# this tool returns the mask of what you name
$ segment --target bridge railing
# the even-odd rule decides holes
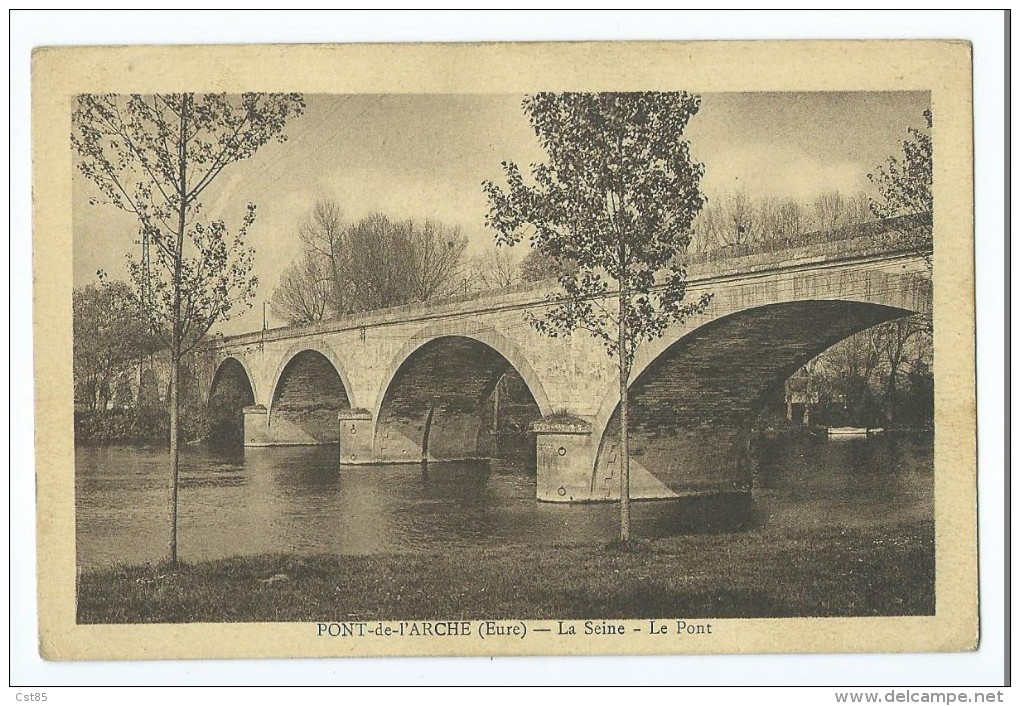
[[[907,216],[830,231],[818,231],[769,242],[759,241],[697,253],[689,253],[684,259],[688,267],[688,279],[693,281],[732,274],[756,272],[798,262],[829,260],[907,250],[912,248],[896,235],[905,228],[924,227],[922,221]],[[265,341],[368,327],[464,309],[464,305],[475,302],[480,306],[489,301],[500,301],[511,305],[537,299],[557,288],[556,279],[527,282],[496,290],[469,293],[354,314],[348,316],[306,324],[300,324],[227,337],[217,336],[209,341],[208,347],[214,348],[223,345],[256,345]]]
[[[930,234],[930,220],[920,216],[903,216],[895,218],[865,222],[831,230],[818,230],[780,238],[757,239],[744,243],[727,245],[699,252],[690,252],[685,259],[689,266],[719,262],[753,255],[787,253],[792,250],[825,246],[830,246],[835,243],[854,241],[859,244],[867,240],[883,242],[892,247],[903,246],[903,240],[900,236],[903,232],[928,228]]]

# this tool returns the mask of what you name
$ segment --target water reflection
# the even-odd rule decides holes
[[[549,544],[605,542],[618,532],[618,504],[561,505],[536,502],[533,464],[512,461],[372,466],[340,466],[336,446],[228,450],[190,447],[181,455],[180,546],[184,561],[276,552],[358,554],[434,551],[464,546],[493,546],[514,542]],[[890,437],[833,441],[808,437],[759,439],[753,448],[757,466],[753,509],[743,497],[633,503],[634,534],[652,538],[681,532],[749,530],[766,524],[804,527],[868,524],[932,518],[932,438]],[[76,455],[77,555],[82,566],[155,561],[166,555],[168,517],[166,453],[161,448],[79,448]]]

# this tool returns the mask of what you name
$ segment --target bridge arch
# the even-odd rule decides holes
[[[353,406],[353,392],[344,367],[330,346],[305,342],[292,346],[283,357],[273,379],[267,407],[268,427],[289,427],[293,439],[304,439],[309,443],[330,443],[339,441],[338,413]]]
[[[632,476],[650,475],[676,493],[749,491],[751,478],[747,452],[751,424],[767,400],[798,368],[843,339],[879,324],[915,313],[904,309],[863,301],[833,300],[794,300],[727,312],[701,324],[685,329],[680,337],[662,344],[636,362],[630,385],[630,441]],[[599,446],[591,476],[592,493],[618,496],[617,453],[619,434],[619,393],[614,389],[605,396],[592,426]]]
[[[211,427],[211,434],[214,439],[230,442],[242,440],[244,431],[244,407],[254,405],[257,399],[255,381],[243,357],[228,356],[219,363],[213,376],[207,400],[207,406]]]
[[[426,328],[414,336],[394,358],[382,380],[375,409],[374,456],[381,461],[449,460],[492,457],[493,449],[485,436],[484,423],[494,391],[501,380],[514,382],[523,395],[523,403],[517,405],[515,424],[519,433],[526,433],[529,422],[551,413],[551,406],[540,379],[519,347],[492,328],[468,325],[452,327],[447,324]]]

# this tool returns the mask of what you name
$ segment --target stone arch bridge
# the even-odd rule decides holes
[[[243,420],[245,446],[339,443],[341,464],[356,464],[454,460],[490,457],[492,441],[483,423],[496,382],[510,373],[530,392],[527,408],[537,465],[537,496],[542,501],[597,501],[618,498],[618,373],[599,342],[582,332],[566,338],[548,338],[535,331],[525,319],[526,312],[540,313],[553,283],[453,300],[387,309],[334,321],[275,329],[219,339],[210,344],[211,402],[229,388]],[[748,451],[749,428],[765,399],[804,363],[842,339],[880,323],[914,313],[931,311],[931,279],[923,257],[898,247],[886,236],[878,235],[707,262],[689,268],[688,297],[713,294],[708,310],[638,351],[631,380],[632,497],[657,498],[750,490]]]

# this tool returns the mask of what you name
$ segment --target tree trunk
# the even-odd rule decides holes
[[[887,412],[886,416],[887,420],[887,426],[891,428],[895,422],[896,399],[897,395],[896,372],[896,368],[892,368],[889,377],[887,385]]]
[[[170,515],[171,531],[169,549],[171,567],[176,567],[178,562],[178,498],[179,476],[179,393],[180,359],[179,343],[175,343],[171,352],[171,377],[169,401],[170,463],[171,486]]]
[[[181,317],[182,282],[181,278],[184,241],[188,206],[186,173],[188,136],[187,131],[187,119],[189,108],[189,94],[184,94],[182,100],[179,154],[179,178],[178,231],[176,235],[176,246],[173,283],[173,299],[171,353],[170,412],[169,416],[170,446],[171,505],[170,512],[171,529],[170,538],[170,565],[175,568],[178,563],[178,499],[179,477],[179,448],[180,370],[183,329]]]
[[[628,383],[630,363],[627,353],[627,326],[626,315],[627,293],[625,287],[621,282],[619,297],[619,337],[618,342],[620,398],[620,507],[621,519],[620,536],[621,542],[627,542],[630,536],[629,431],[628,425],[629,415]]]

